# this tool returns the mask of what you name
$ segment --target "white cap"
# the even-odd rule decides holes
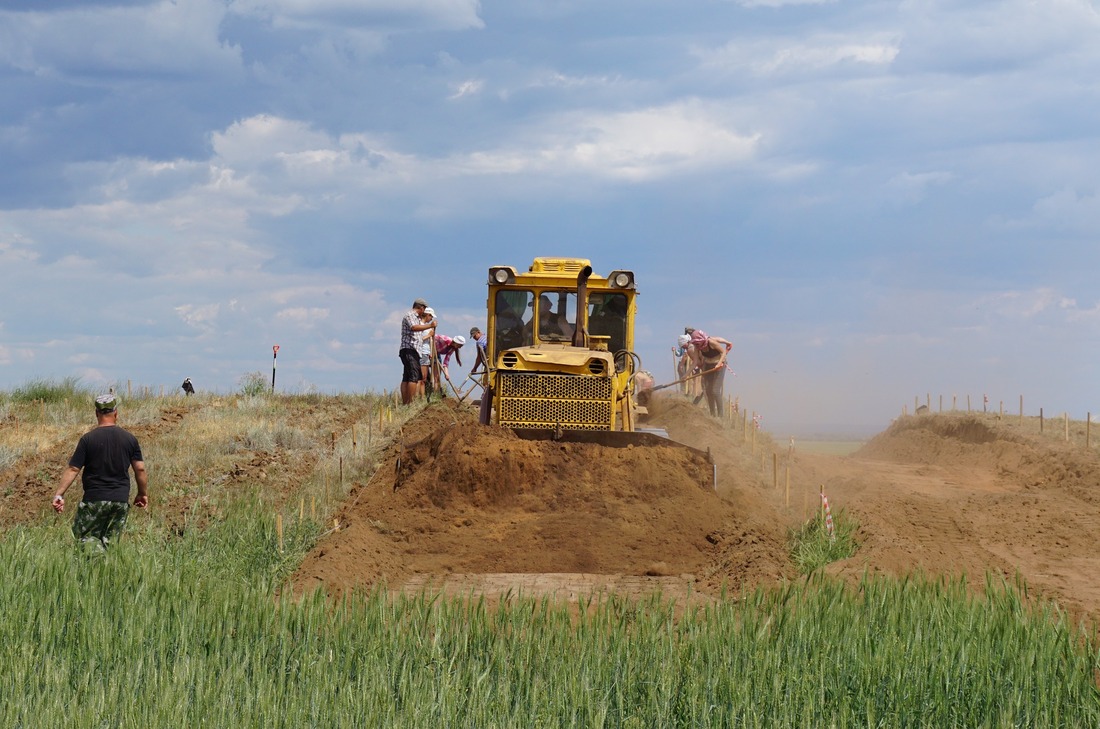
[[[684,335],[679,335],[677,340],[680,347],[682,347],[687,345],[691,340],[690,336],[686,334],[682,334]]]
[[[466,339],[460,335],[454,337],[452,341],[456,345],[460,346],[465,345]]]
[[[434,318],[435,314],[434,309],[430,307],[426,307],[424,310],[424,314]]]

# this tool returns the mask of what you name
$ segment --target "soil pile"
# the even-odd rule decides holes
[[[822,481],[834,511],[845,509],[859,524],[859,550],[854,557],[829,569],[855,578],[867,571],[899,575],[918,570],[934,574],[967,574],[979,586],[990,571],[1011,580],[1020,574],[1038,595],[1057,600],[1064,608],[1100,617],[1100,515],[1096,507],[1100,486],[1100,460],[1093,451],[1046,434],[1030,433],[989,416],[936,415],[902,417],[850,458],[802,457],[802,471]]]
[[[783,526],[768,501],[744,492],[739,483],[754,491],[756,482],[742,474],[730,431],[686,403],[667,406],[665,420],[655,413],[648,425],[665,427],[683,441],[711,451],[718,466],[721,490],[713,490],[714,469],[696,454],[673,445],[611,447],[593,444],[522,440],[510,430],[478,426],[474,411],[444,403],[432,406],[408,424],[371,482],[354,490],[339,518],[343,528],[328,538],[303,564],[296,582],[301,589],[319,585],[335,591],[382,582],[397,586],[423,574],[570,573],[683,577],[700,587],[717,589],[723,584],[772,580],[788,574]]]

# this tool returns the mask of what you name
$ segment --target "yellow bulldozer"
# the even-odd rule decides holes
[[[632,270],[614,270],[605,277],[594,274],[589,259],[538,257],[525,272],[510,266],[491,266],[488,272],[488,328],[480,416],[480,423],[511,428],[524,438],[561,440],[619,446],[634,444],[672,446],[689,449],[714,466],[709,454],[669,440],[663,430],[638,426],[639,416],[645,413],[635,397],[645,375],[634,347],[637,290]]]

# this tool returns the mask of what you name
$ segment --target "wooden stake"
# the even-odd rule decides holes
[[[331,442],[331,450],[334,454],[336,446],[336,435],[335,431],[330,432]]]
[[[311,516],[311,520],[316,521],[316,497],[314,494],[311,498],[311,511],[310,509]]]
[[[356,453],[357,442],[356,433],[356,428],[355,423],[352,423],[351,428],[352,445],[353,455]]]
[[[278,550],[281,554],[284,549],[283,527],[282,516],[281,514],[276,514],[276,528],[278,544]]]
[[[788,464],[786,468],[785,489],[785,505],[789,510],[790,504],[790,465]]]
[[[939,395],[939,412],[942,413],[943,411],[943,394]]]
[[[1042,434],[1044,430],[1044,420],[1043,409],[1041,406],[1039,415],[1040,421],[1040,433]]]
[[[1023,395],[1019,395],[1019,401],[1020,405],[1019,410],[1020,424],[1023,425],[1024,415],[1024,410]]]
[[[333,531],[337,533],[340,529],[339,523],[337,518],[333,518]]]
[[[1065,434],[1065,440],[1068,441],[1069,439],[1069,423],[1068,412],[1064,412]]]
[[[970,396],[968,393],[967,398],[967,413],[969,414],[971,411],[971,405]]]
[[[778,454],[773,451],[773,489],[778,489]]]
[[[304,518],[304,497],[300,498],[299,511],[299,521],[302,521]]]
[[[1087,413],[1086,428],[1086,447],[1087,449],[1091,447],[1091,412]]]
[[[957,408],[957,395],[953,393],[952,400],[952,406],[951,408],[954,412]]]

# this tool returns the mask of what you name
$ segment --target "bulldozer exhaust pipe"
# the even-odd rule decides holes
[[[585,265],[579,273],[577,280],[577,321],[572,344],[576,347],[588,348],[587,316],[588,312],[587,305],[587,282],[592,273],[591,265]]]

